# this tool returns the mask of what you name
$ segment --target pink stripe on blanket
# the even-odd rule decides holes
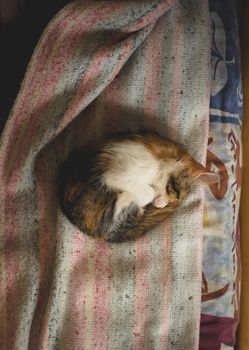
[[[85,334],[84,332],[86,321],[86,311],[85,307],[86,299],[86,294],[85,289],[87,284],[86,282],[88,267],[86,262],[87,250],[87,246],[88,238],[81,232],[77,230],[74,234],[73,244],[74,243],[72,258],[71,263],[71,274],[69,288],[68,292],[69,298],[68,308],[65,321],[68,326],[68,330],[69,338],[66,340],[69,342],[64,345],[69,347],[67,348],[80,349],[84,341]]]
[[[133,337],[134,335],[134,346],[135,350],[141,350],[146,348],[147,339],[148,335],[148,323],[149,301],[149,265],[149,243],[150,239],[148,235],[141,239],[137,242],[135,248],[136,252],[135,269],[135,276],[136,280],[135,287],[135,315]]]
[[[150,41],[148,41],[146,53],[146,67],[144,97],[144,121],[147,128],[155,129],[156,125],[156,118],[158,117],[159,111],[158,109],[160,104],[161,80],[162,58],[162,51],[164,39],[162,25],[160,19],[150,34]]]
[[[171,122],[170,135],[171,140],[177,140],[177,120],[178,116],[180,99],[179,97],[184,92],[179,90],[182,85],[181,79],[182,61],[182,52],[180,52],[182,43],[182,23],[179,21],[181,8],[178,1],[176,4],[176,18],[177,16],[176,25],[174,45],[174,50],[172,58],[175,62],[174,79],[172,83],[172,101],[170,113]]]
[[[107,344],[109,312],[110,312],[109,305],[112,302],[109,299],[109,281],[111,277],[110,255],[111,248],[110,244],[103,242],[98,242],[96,245],[94,255],[94,274],[95,278],[93,316],[92,349],[99,350],[106,349]]]
[[[169,310],[171,298],[171,291],[170,287],[172,284],[172,266],[171,247],[172,249],[171,242],[171,238],[172,232],[171,221],[167,220],[162,226],[163,236],[163,241],[162,243],[163,247],[162,251],[164,255],[164,275],[163,277],[164,293],[162,309],[161,322],[160,339],[159,343],[162,344],[162,348],[166,348],[168,338],[169,326]]]
[[[43,335],[42,331],[45,323],[47,325],[47,316],[49,304],[49,297],[48,290],[51,290],[53,274],[52,266],[55,264],[55,253],[54,248],[56,244],[56,237],[54,233],[56,225],[55,220],[56,215],[55,204],[55,194],[52,188],[48,186],[47,179],[44,175],[44,173],[49,174],[51,166],[46,159],[40,157],[36,171],[37,179],[37,188],[36,188],[38,200],[38,218],[37,222],[38,228],[39,250],[39,284],[38,295],[30,332],[29,345],[30,350],[38,348]],[[48,348],[44,345],[44,349]]]
[[[19,277],[20,257],[15,252],[17,248],[16,225],[16,209],[14,199],[11,193],[6,194],[5,201],[5,214],[6,216],[5,223],[4,256],[5,269],[6,279],[5,287],[6,293],[6,303],[7,307],[6,309],[7,329],[7,333],[5,336],[6,345],[6,349],[11,350],[15,348],[17,320],[16,317],[21,301],[19,293],[19,282],[18,275]],[[0,282],[4,284],[4,281]]]

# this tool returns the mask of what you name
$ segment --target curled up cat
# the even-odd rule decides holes
[[[219,175],[209,171],[195,160],[177,144],[164,138],[153,132],[144,131],[136,133],[124,133],[111,138],[101,140],[95,147],[79,149],[72,153],[61,167],[59,172],[58,189],[59,200],[62,210],[72,223],[85,233],[96,238],[101,238],[110,242],[120,242],[136,239],[166,219],[180,204],[190,191],[193,184],[198,181],[205,183],[216,183],[220,180]]]

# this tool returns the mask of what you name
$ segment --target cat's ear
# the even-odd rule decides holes
[[[212,172],[205,170],[207,171],[200,173],[195,173],[197,174],[193,175],[193,178],[198,180],[204,183],[208,184],[212,184],[219,183],[221,179],[219,175]]]
[[[190,168],[192,178],[193,178],[204,183],[209,184],[219,183],[221,180],[220,176],[217,174],[211,171],[210,171],[200,164],[196,162],[194,162]]]

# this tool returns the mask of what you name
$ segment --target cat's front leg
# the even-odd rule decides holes
[[[129,207],[132,202],[135,202],[135,199],[133,195],[129,192],[121,192],[123,193],[119,193],[118,196],[115,207],[114,215],[114,219],[117,219],[119,215],[122,211],[124,209],[128,207]]]
[[[141,186],[134,186],[134,188],[130,191],[125,191],[119,194],[118,197],[115,208],[114,218],[115,220],[123,209],[129,207],[132,202],[137,204],[140,209],[140,214],[142,215],[144,211],[144,207],[150,203],[152,203],[153,200],[155,196],[155,190],[149,185],[145,185]]]
[[[155,190],[152,186],[148,185],[140,185],[142,186],[136,185],[138,186],[135,186],[132,192],[134,197],[135,197],[135,200],[139,207],[143,208],[147,205],[153,202],[154,199],[156,194],[155,191]]]

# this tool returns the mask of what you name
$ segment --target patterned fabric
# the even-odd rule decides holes
[[[178,2],[169,0],[145,1],[74,1],[61,11],[46,29],[34,53],[18,96],[1,139],[0,170],[1,270],[0,349],[76,349],[162,349],[187,350],[198,349],[201,287],[201,266],[204,192],[199,188],[193,193],[172,219],[139,241],[120,245],[96,242],[79,232],[62,214],[57,204],[56,181],[58,165],[73,148],[99,137],[120,130],[137,128],[141,124],[153,128],[183,144],[198,161],[205,161],[208,132],[210,58],[208,5],[206,1],[185,0]]]
[[[210,111],[210,122],[207,159],[207,163],[209,167],[218,171],[222,177],[220,186],[211,186],[206,192],[203,252],[203,276],[201,330],[200,335],[200,350],[211,350],[233,349],[239,316],[240,272],[239,227],[238,221],[241,181],[241,141],[242,109],[242,97],[240,73],[240,54],[238,30],[236,20],[236,2],[232,0],[209,0],[210,5],[212,44],[212,72]]]

